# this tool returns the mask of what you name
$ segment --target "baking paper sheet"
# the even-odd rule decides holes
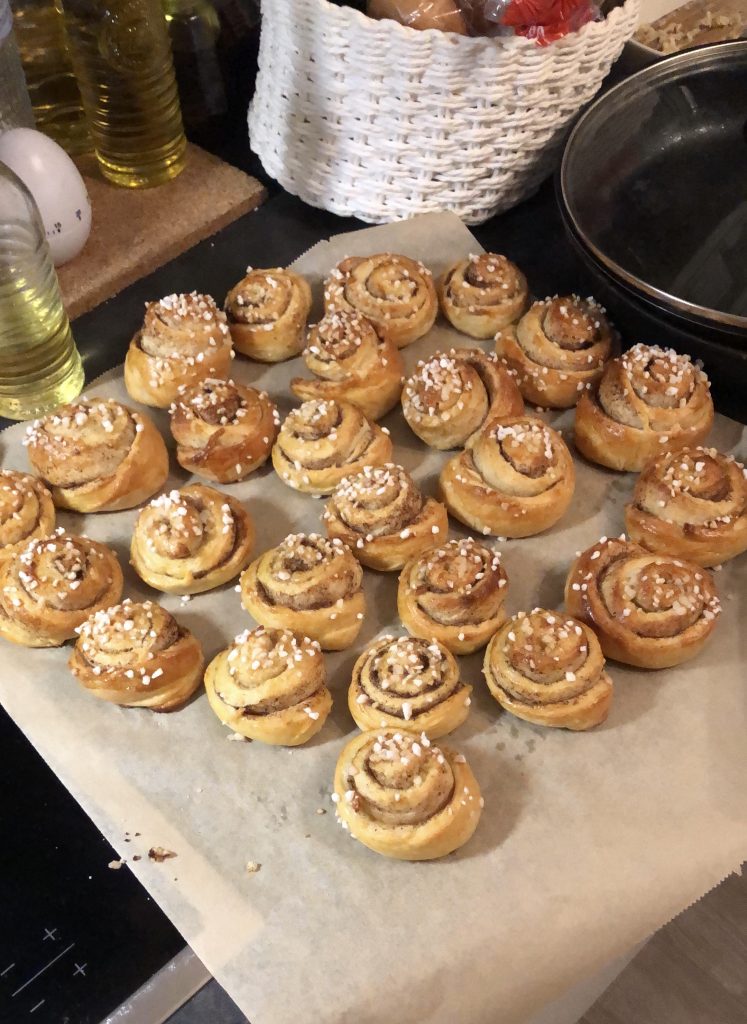
[[[747,557],[743,556],[716,576],[725,609],[709,647],[694,663],[652,674],[610,664],[616,694],[608,722],[587,735],[540,729],[499,712],[480,675],[481,654],[461,660],[464,678],[476,687],[469,720],[446,741],[465,753],[482,787],[486,805],[477,832],[465,849],[437,863],[413,864],[385,860],[355,842],[336,823],[329,794],[337,755],[354,728],[345,705],[351,667],[362,646],[383,630],[396,628],[396,574],[364,573],[369,611],[354,649],[326,657],[336,706],[321,733],[306,747],[292,750],[232,741],[201,695],[180,712],[164,715],[101,704],[81,689],[65,668],[69,650],[33,651],[2,645],[1,702],[253,1023],[382,1024],[514,1024],[645,937],[739,866],[747,846],[744,758],[745,589]],[[509,578],[508,610],[561,606],[565,572],[576,551],[623,529],[622,511],[635,479],[578,463],[576,497],[562,522],[545,536],[500,544]],[[158,599],[198,635],[209,659],[251,622],[231,586],[183,602],[148,590],[126,564],[135,511],[101,516],[60,515],[61,524],[113,545],[126,569],[126,595]],[[340,257],[389,249],[421,258],[437,273],[449,262],[481,247],[452,215],[428,215],[412,221],[362,231],[319,244],[296,263],[319,291],[323,275]],[[257,554],[293,531],[319,529],[323,502],[291,491],[266,467],[245,482],[225,488],[247,503],[257,526]],[[396,410],[383,421],[392,431],[396,457],[431,494],[446,454],[424,448]],[[272,368],[236,359],[235,377],[267,389],[285,413],[291,407],[287,380],[305,369],[300,359]],[[440,322],[431,334],[403,352],[408,366],[440,347],[472,343]],[[747,444],[742,426],[719,416],[711,443],[746,458]],[[3,467],[27,468],[21,427],[12,427],[0,439]],[[89,392],[127,400],[119,369],[102,378]],[[160,864],[148,861],[148,848],[161,845],[179,856]],[[571,415],[544,414],[568,436]],[[173,459],[172,487],[188,481]],[[246,874],[248,860],[262,864],[259,873]],[[154,414],[165,434],[167,416]],[[139,325],[121,325],[125,338]],[[453,521],[451,536],[465,534]]]

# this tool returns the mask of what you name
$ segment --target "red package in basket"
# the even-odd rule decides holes
[[[516,34],[535,39],[538,45],[547,45],[571,32],[576,31],[583,25],[597,16],[598,8],[591,0],[510,0],[502,12],[501,24],[513,28]]]

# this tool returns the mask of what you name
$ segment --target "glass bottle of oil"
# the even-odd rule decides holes
[[[62,15],[53,0],[12,0],[15,33],[21,56],[37,127],[73,155],[90,151],[93,147],[86,123],[80,93],[73,70],[67,43]]]
[[[104,176],[118,185],[139,188],[161,184],[177,176],[184,167],[186,148],[167,27],[160,0],[61,0],[71,55],[100,168]]]
[[[18,49],[13,30],[13,16],[7,0],[0,0],[0,132],[17,127],[34,128],[34,120]]]
[[[36,205],[28,189],[10,169],[0,162],[0,415],[15,419],[33,418],[77,397],[83,386],[84,376],[80,357],[74,342],[42,224]]]

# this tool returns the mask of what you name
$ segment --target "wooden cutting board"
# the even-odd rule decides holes
[[[73,261],[57,269],[67,313],[72,319],[91,309],[260,204],[266,192],[258,181],[199,148],[189,143],[186,167],[177,178],[167,184],[150,189],[134,190],[114,186],[100,177],[94,157],[85,157],[78,164],[86,183],[92,205],[92,231],[84,249]]]

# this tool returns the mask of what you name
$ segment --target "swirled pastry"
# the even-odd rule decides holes
[[[577,448],[588,459],[613,469],[640,471],[649,459],[660,452],[673,450],[702,442],[712,427],[714,412],[707,376],[685,355],[680,355],[673,350],[639,344],[608,364],[596,390],[582,395],[576,410],[574,440]]]
[[[386,635],[376,640],[365,649],[354,665],[348,696],[348,706],[353,719],[361,730],[391,727],[426,733],[432,739],[439,738],[460,726],[468,716],[472,687],[460,680],[459,668],[452,654],[436,640]]]
[[[159,605],[151,602],[136,603],[126,599],[122,604],[96,612],[80,626],[78,638],[70,658],[69,667],[80,684],[96,697],[125,707],[143,707],[159,711],[170,711],[184,704],[201,684],[204,664],[202,649],[198,641],[189,630],[179,625],[172,615]]]
[[[587,625],[558,613],[537,608],[528,614],[521,612],[503,625],[491,640],[485,654],[483,670],[490,692],[502,707],[516,716],[534,724],[580,731],[592,728],[605,720],[609,712],[613,693],[612,682],[605,670],[605,660],[597,637]]]
[[[345,478],[337,487],[328,503],[323,516],[328,534],[343,541],[365,566],[383,571],[400,570],[408,559],[440,539],[444,539],[449,531],[446,508],[434,499],[423,495],[407,472],[401,466],[386,464],[378,467],[367,466],[356,474]]]
[[[397,602],[399,616],[406,629],[415,636],[436,640],[454,654],[469,654],[484,646],[506,618],[504,606],[507,584],[506,574],[501,565],[500,554],[474,538],[465,538],[428,548],[406,564],[399,578]]]
[[[0,636],[14,643],[29,647],[55,647],[74,637],[77,628],[94,612],[120,601],[123,585],[122,571],[115,555],[108,547],[84,537],[72,536],[60,531],[46,538],[35,538],[8,551],[0,564]]]
[[[382,326],[355,312],[330,313],[310,329],[304,354],[304,359],[309,370],[315,375],[315,379],[295,378],[291,379],[291,389],[300,399],[338,399],[347,401],[356,406],[371,420],[380,419],[396,405],[401,394],[404,365],[401,354]]]
[[[234,382],[208,379],[186,390],[171,408],[171,431],[177,443],[176,453],[179,464],[188,471],[212,481],[229,483],[244,479],[268,459],[278,431],[279,416],[275,406],[266,393]]]
[[[333,798],[338,819],[354,838],[370,849],[385,856],[411,861],[428,860],[444,856],[463,846],[472,836],[478,824],[484,802],[477,781],[463,756],[446,747],[435,747],[427,737],[390,728],[361,733],[349,741],[340,754],[335,773]]]
[[[642,668],[662,668],[677,665],[696,656],[711,635],[721,608],[711,574],[697,565],[668,555],[657,555],[622,539],[603,539],[580,555],[571,567],[565,587],[565,603],[570,614],[589,624],[595,630],[606,657]]]
[[[489,355],[477,349],[453,349],[446,353],[438,353],[426,360],[418,363],[415,373],[406,381],[402,396],[402,407],[405,418],[413,432],[429,446],[442,450],[464,446],[487,421],[500,417],[522,416],[524,409],[523,399],[510,373],[495,355]]]
[[[614,334],[602,308],[591,298],[585,299],[573,295],[546,299],[534,303],[517,324],[504,328],[496,337],[496,351],[516,373],[519,389],[526,400],[540,406],[556,408],[569,408],[576,405],[583,391],[591,388],[600,378],[606,363],[612,355]]]
[[[254,630],[243,632],[208,665],[205,682],[209,703],[220,720],[236,732],[248,738],[275,745],[297,746],[304,743],[320,731],[332,707],[332,697],[326,685],[326,669],[318,642],[284,629],[266,629],[261,626]]]
[[[575,484],[575,474],[572,457],[560,434],[538,419],[523,417],[495,421],[477,435],[463,452],[451,458],[443,467],[440,478],[441,495],[448,509],[458,520],[483,533],[509,537],[526,537],[548,529],[562,517],[571,502]]]
[[[365,466],[385,463],[391,458],[392,445],[388,432],[366,418],[360,409],[348,402],[328,400],[310,400],[290,412],[284,421],[272,452],[272,460],[276,471],[283,481],[296,490],[312,494],[330,494],[344,477],[361,469]]]
[[[361,627],[365,611],[365,599],[362,587],[363,573],[359,564],[348,548],[338,539],[330,540],[316,534],[291,534],[277,547],[266,552],[251,564],[241,577],[241,595],[243,606],[257,622],[269,629],[287,629],[318,641],[324,650],[343,650],[353,643]]]
[[[439,282],[438,289],[440,304],[444,314],[456,329],[477,339],[493,338],[499,330],[516,321],[526,309],[529,294],[526,278],[516,265],[502,255],[491,253],[472,254],[453,265]]]
[[[225,316],[210,296],[193,292],[188,294],[170,295],[158,301],[147,303],[143,326],[132,339],[126,356],[124,376],[126,388],[132,398],[146,405],[167,409],[178,397],[180,390],[207,378],[226,378],[229,374],[233,353],[231,338]]]
[[[168,474],[168,455],[163,439],[150,418],[113,400],[83,399],[61,407],[29,427],[24,441],[32,467],[51,487],[56,506],[82,512],[116,511],[133,507],[150,497],[163,486]]]
[[[194,594],[214,589],[236,577],[249,563],[254,542],[254,528],[249,514],[237,499],[203,484],[194,484],[159,496],[141,511],[135,524],[131,544],[131,563],[140,577],[153,588],[167,593]]]
[[[52,534],[55,527],[55,509],[51,494],[42,481],[31,475],[11,470],[1,470],[0,475],[0,560],[10,547],[19,543]]]
[[[646,464],[636,484],[632,502],[626,506],[625,521],[631,539],[654,552],[687,559],[703,566],[717,565],[747,550],[747,483],[745,466],[712,448],[690,447],[673,452],[662,453]]]
[[[288,359],[299,354],[303,348],[305,328],[312,302],[311,290],[307,281],[299,275],[281,268],[267,269],[249,269],[246,275],[226,296],[225,309],[234,345],[237,351],[259,361],[273,363]]]
[[[324,297],[326,313],[357,311],[384,328],[388,336],[398,348],[403,348],[426,334],[432,327],[438,311],[438,302],[431,272],[421,263],[405,256],[387,253],[364,257],[350,257],[343,260],[333,269],[325,283]]]

